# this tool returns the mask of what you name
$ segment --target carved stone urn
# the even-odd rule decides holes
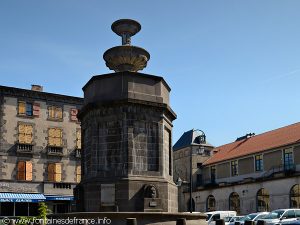
[[[141,25],[136,21],[129,19],[123,19],[115,21],[110,28],[118,35],[122,37],[122,46],[117,46],[109,49],[102,55],[105,61],[108,68],[117,72],[121,72],[125,71],[136,72],[145,68],[150,58],[150,54],[144,49],[140,47],[134,46],[131,45],[131,37],[137,33],[141,30]]]

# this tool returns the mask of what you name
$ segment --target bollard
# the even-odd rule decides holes
[[[137,225],[137,221],[136,218],[126,218],[126,225]]]
[[[237,221],[233,224],[236,225],[241,225],[241,223]]]
[[[246,220],[244,223],[244,225],[255,225],[255,222],[250,220]]]
[[[178,218],[176,221],[176,225],[186,225],[186,219],[184,218]]]
[[[222,219],[217,219],[215,224],[218,225],[225,225],[225,221]]]
[[[9,221],[9,225],[15,225],[15,220],[14,219],[10,219]]]
[[[266,221],[262,220],[258,220],[257,223],[257,225],[266,225]]]

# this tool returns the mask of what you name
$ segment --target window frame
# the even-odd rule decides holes
[[[16,177],[18,181],[32,181],[33,179],[32,162],[33,161],[27,160],[28,161],[24,160],[19,160],[17,163],[17,175]],[[23,170],[20,171],[19,168],[20,168],[19,165],[21,163],[23,163]],[[31,170],[29,171],[27,171],[27,169],[30,163],[31,167],[30,165]],[[23,178],[20,178],[21,177]]]
[[[48,147],[54,147],[63,148],[63,128],[59,127],[49,127],[48,130]],[[58,145],[55,145],[50,143],[50,138],[57,139],[58,139],[58,137],[51,137],[50,134],[50,130],[52,130],[52,129],[56,130],[60,130],[60,135],[61,133],[60,137],[59,137],[60,139],[60,143],[62,144]]]
[[[49,120],[59,121],[63,121],[64,118],[63,113],[64,113],[63,106],[55,105],[48,105],[47,108],[48,117],[46,118]],[[51,111],[53,110],[53,117]],[[61,114],[61,117],[57,116],[60,114]],[[60,111],[62,112],[59,112]]]
[[[34,103],[33,101],[23,100],[18,100],[17,113],[18,116],[22,117],[26,117],[30,118],[34,117],[34,108],[33,110]],[[22,113],[21,114],[20,109],[21,111],[20,106],[21,108],[20,104],[24,104],[24,112]],[[28,106],[30,106],[30,110],[28,110]],[[29,112],[31,113],[28,113]]]
[[[47,181],[52,182],[62,182],[62,163],[56,162],[49,162],[47,166]],[[49,167],[53,165],[54,167],[53,173],[52,175],[53,179],[52,180],[49,178],[51,173],[49,171]],[[60,173],[57,172],[57,168],[55,168],[59,165],[60,167]],[[60,175],[60,179],[56,179],[58,174]]]
[[[259,155],[254,155],[254,160],[255,172],[262,172],[264,169],[263,154],[257,154]],[[257,157],[262,157],[259,159],[257,159]]]
[[[230,162],[231,176],[238,176],[239,172],[238,174],[238,160],[234,160]]]

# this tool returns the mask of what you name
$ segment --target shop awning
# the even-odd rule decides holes
[[[45,201],[46,199],[44,195],[42,194],[37,193],[33,194],[21,193],[0,193],[0,202],[38,202]]]
[[[61,201],[72,201],[74,200],[74,196],[70,196],[54,195],[45,195],[46,199],[46,201],[52,201],[50,200],[54,201],[52,200]]]

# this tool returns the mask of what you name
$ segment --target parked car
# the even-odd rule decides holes
[[[209,225],[215,225],[215,221],[219,219],[223,219],[227,217],[233,217],[237,215],[236,211],[214,211],[205,213],[207,216],[206,220],[208,224]]]
[[[252,213],[245,216],[237,222],[240,222],[241,225],[243,225],[245,221],[253,221],[257,222],[258,220],[262,220],[265,216],[269,214],[269,212],[259,212],[255,213]]]
[[[269,225],[277,225],[286,224],[292,222],[296,222],[298,217],[299,219],[300,217],[300,209],[278,209],[271,212],[263,218],[261,219],[264,220]]]
[[[228,225],[233,224],[234,225],[236,221],[237,222],[238,222],[243,218],[245,217],[243,216],[234,216],[230,217],[225,217],[224,220],[225,221],[225,225]]]

